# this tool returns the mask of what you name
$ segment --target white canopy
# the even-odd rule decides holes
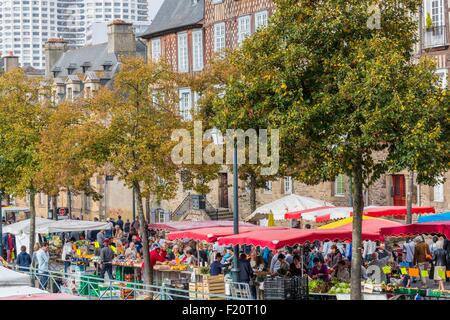
[[[311,209],[319,207],[329,206],[333,206],[332,204],[325,201],[319,200],[313,198],[291,194],[270,203],[264,205],[256,209],[251,215],[246,218],[247,221],[252,220],[258,215],[262,215],[264,216],[273,213],[275,220],[284,220],[284,214],[288,212],[293,212],[303,210]]]
[[[0,288],[2,287],[19,286],[29,286],[31,282],[31,278],[28,275],[11,270],[2,266],[0,266]]]
[[[30,287],[29,285],[27,286],[16,286],[4,287],[0,287],[0,298],[2,298],[14,296],[19,296],[37,294],[45,294],[49,292],[42,290],[38,288]]]
[[[109,224],[106,222],[99,222],[79,220],[53,220],[41,218],[36,217],[36,233],[42,233],[40,234],[63,232],[80,231],[101,230],[105,229],[109,229]],[[25,220],[3,227],[3,233],[10,233],[16,235],[23,233],[28,234],[30,233],[30,219]]]

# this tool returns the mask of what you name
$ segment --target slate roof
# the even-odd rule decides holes
[[[198,0],[198,2],[191,0],[165,0],[159,10],[149,27],[141,36],[143,38],[150,38],[189,27],[199,26],[204,18],[204,0]]]
[[[71,75],[83,73],[83,66],[89,65],[89,69],[85,72],[94,71],[104,71],[103,65],[111,65],[111,72],[104,72],[103,79],[111,79],[113,75],[119,66],[117,54],[108,52],[108,43],[102,43],[97,45],[87,46],[65,52],[57,62],[52,69],[52,71],[59,71],[56,76],[59,78],[66,78],[72,76],[68,74],[68,68],[72,69]],[[142,41],[138,40],[136,43],[136,48],[137,54],[145,58],[146,52],[146,46]]]

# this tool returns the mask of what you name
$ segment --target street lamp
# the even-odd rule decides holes
[[[239,218],[238,195],[238,154],[237,139],[233,139],[233,230],[234,234],[239,234]],[[239,264],[239,245],[235,245],[234,248],[233,266],[231,271],[233,282],[239,282],[239,275],[240,271]],[[214,144],[219,145],[224,145],[223,137],[218,129],[214,128],[211,133],[211,135]]]

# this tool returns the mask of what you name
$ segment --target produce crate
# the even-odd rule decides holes
[[[223,298],[217,297],[212,297],[208,295],[212,294],[221,295],[225,295],[225,284],[223,275],[214,276],[204,275],[201,280],[201,281],[194,283],[193,282],[189,283],[189,291],[195,291],[199,293],[190,293],[188,298],[195,299],[220,300]]]
[[[293,277],[289,278],[281,277],[275,277],[273,278],[267,278],[264,282],[264,294],[266,300],[308,300],[308,277]]]

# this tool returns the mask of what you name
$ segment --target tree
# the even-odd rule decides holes
[[[449,168],[449,150],[443,142],[449,140],[448,116],[448,103],[443,100],[442,92],[430,89],[431,85],[424,84],[425,90],[419,90],[420,94],[411,105],[408,100],[414,90],[413,83],[424,80],[416,74],[427,74],[425,81],[429,81],[432,67],[423,61],[412,62],[412,48],[416,41],[417,22],[413,18],[422,2],[415,0],[387,0],[378,4],[381,20],[380,28],[373,28],[368,22],[375,17],[371,1],[349,0],[312,1],[308,0],[276,0],[277,9],[268,26],[245,41],[232,60],[234,66],[240,70],[240,76],[228,80],[223,101],[215,102],[224,108],[216,111],[232,124],[235,119],[247,119],[249,114],[256,115],[249,126],[261,123],[273,128],[280,128],[282,171],[291,171],[293,176],[308,185],[332,180],[339,174],[345,174],[353,179],[353,211],[351,299],[361,299],[361,286],[363,189],[381,177],[384,173],[414,167],[421,181],[429,181]],[[443,151],[441,155],[432,159],[436,162],[431,171],[427,170],[423,156],[432,149]],[[402,129],[405,122],[408,128],[424,126],[433,129],[431,134],[421,129],[404,136]],[[418,152],[418,157],[413,157],[412,149]],[[410,157],[416,160],[404,160]]]
[[[36,175],[42,166],[37,156],[37,153],[42,132],[45,130],[50,112],[50,108],[48,96],[49,91],[47,86],[36,79],[31,79],[20,69],[15,69],[0,76],[0,118],[2,122],[0,129],[0,168],[2,187],[6,193],[22,197],[28,193],[30,201],[30,238],[29,251],[32,255],[35,239],[35,194],[39,190],[36,181]]]
[[[75,102],[66,101],[58,105],[48,119],[48,125],[42,133],[37,156],[41,165],[40,169],[36,176],[37,185],[55,198],[63,190],[67,190],[69,213],[71,213],[71,194],[75,195],[81,192],[90,195],[97,200],[101,196],[90,186],[89,181],[94,174],[98,172],[99,168],[105,161],[106,148],[95,139],[97,132],[103,128],[91,120],[84,101],[80,99]]]
[[[111,174],[115,175],[129,187],[135,189],[140,232],[143,244],[144,270],[144,280],[146,284],[152,284],[152,271],[149,254],[149,245],[142,199],[150,193],[155,194],[157,199],[169,199],[173,196],[178,184],[176,177],[177,168],[172,162],[170,158],[171,151],[174,144],[171,140],[171,131],[183,127],[176,108],[178,97],[176,93],[176,74],[164,63],[145,63],[143,59],[136,57],[123,57],[121,69],[115,78],[113,89],[103,89],[93,98],[87,101],[91,117],[104,127],[96,136],[99,143],[107,148],[107,160],[111,168]]]

